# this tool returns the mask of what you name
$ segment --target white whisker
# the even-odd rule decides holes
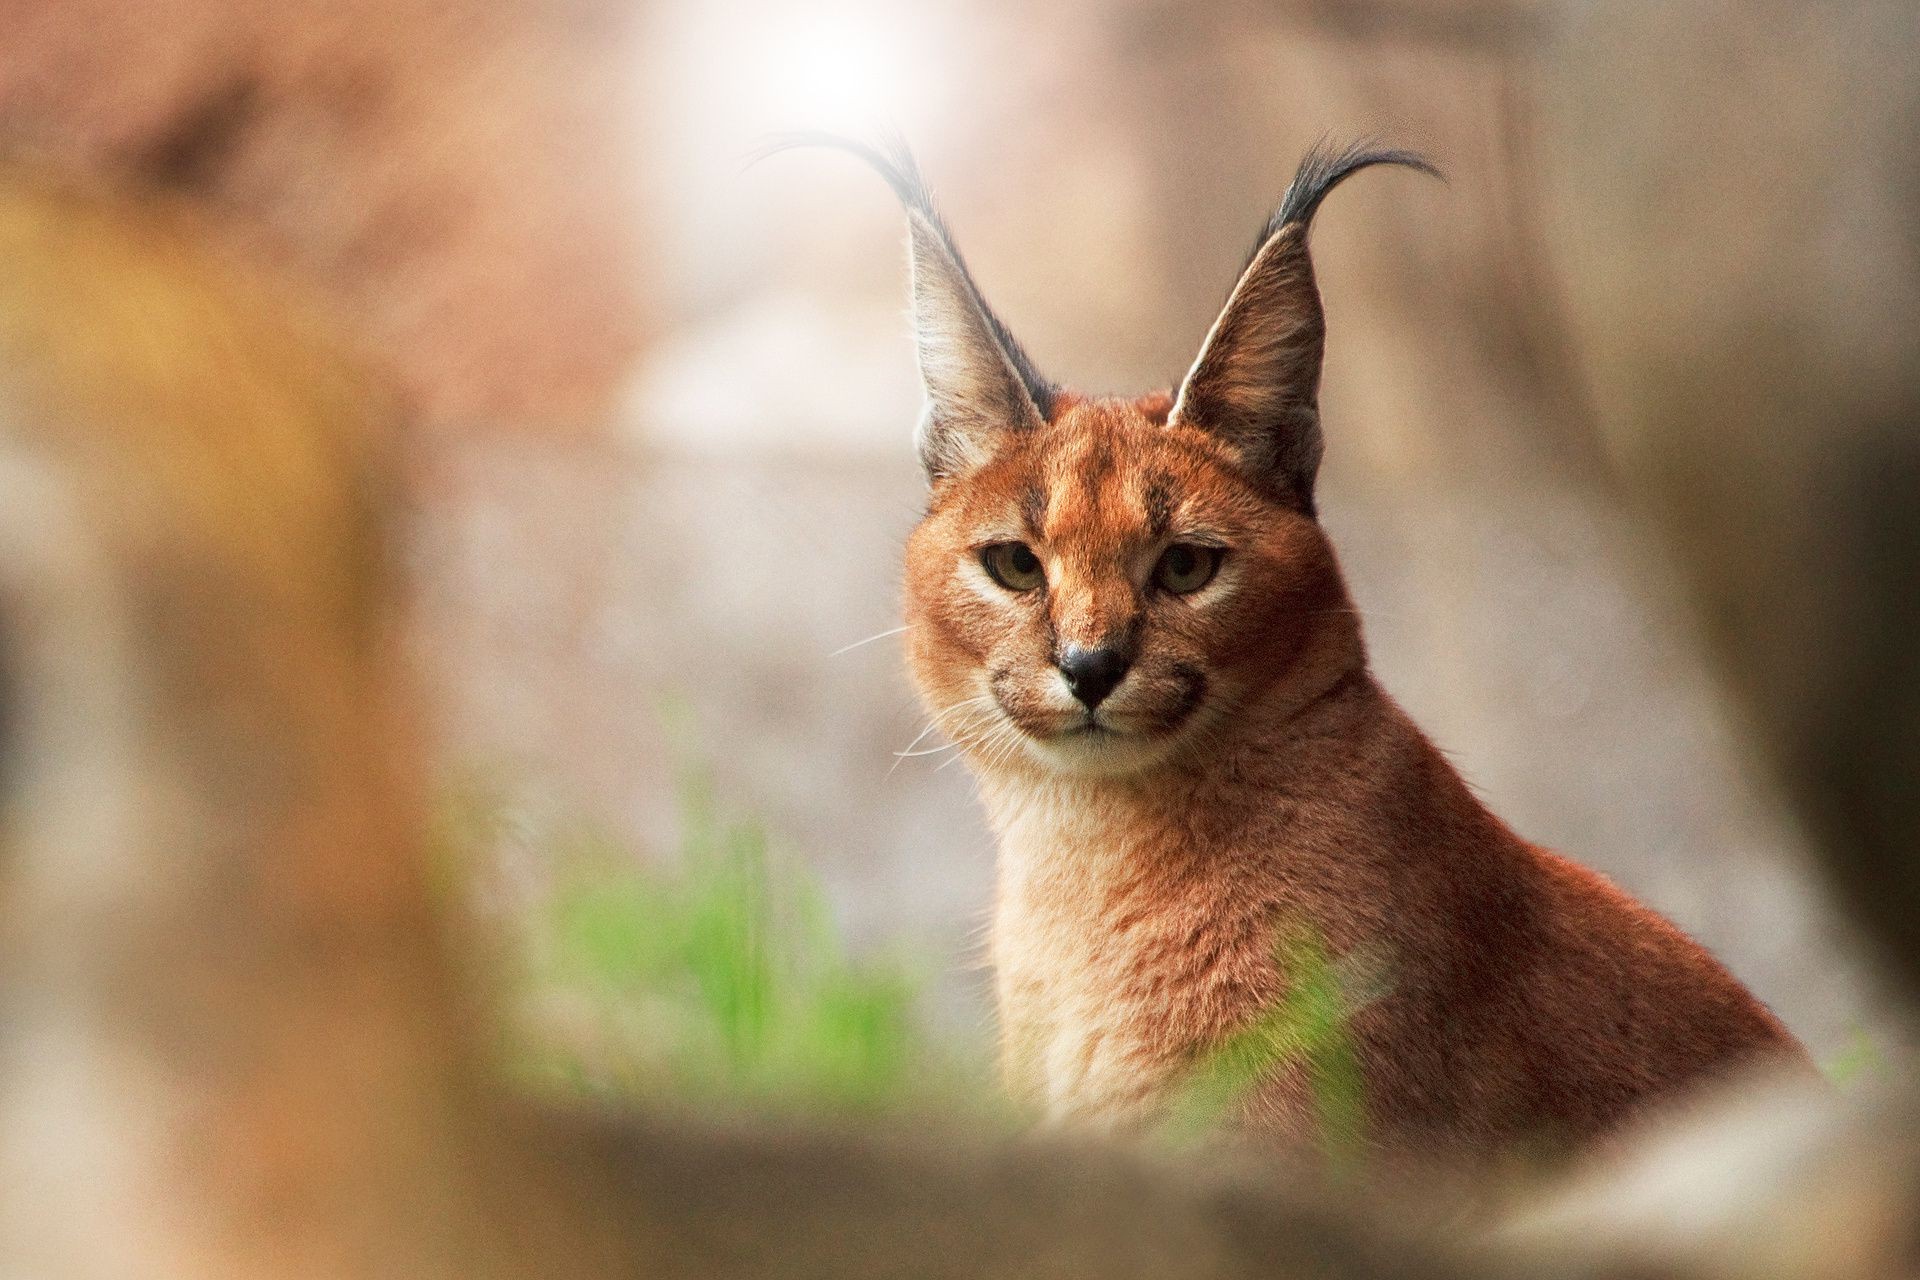
[[[960,745],[985,754],[996,749],[1004,736],[1012,731],[1009,723],[1003,720],[997,720],[987,726],[985,731],[969,738]],[[965,759],[964,754],[958,753],[936,767],[936,772],[961,759]]]
[[[920,742],[939,728],[939,722],[937,718],[931,722],[904,748],[893,752],[894,756],[902,758],[920,754],[914,750]]]
[[[938,754],[955,749],[960,744],[956,742],[949,742],[940,745],[917,750],[908,750],[898,751],[893,753],[896,757],[904,759]]]
[[[986,701],[990,695],[980,695],[951,705],[933,714],[926,728],[899,753],[909,752],[930,733],[940,726],[944,718],[964,708]]]
[[[971,719],[962,724],[952,736],[954,740],[947,745],[916,751],[920,742],[944,725],[948,717],[991,700],[991,694],[982,694],[953,704],[934,713],[925,728],[904,748],[893,753],[895,759],[887,774],[889,778],[903,759],[939,753],[961,745],[978,726],[978,722]]]
[[[911,629],[909,625],[903,625],[876,634],[843,646],[828,655],[830,657],[840,656],[853,650],[889,637],[902,634]]]

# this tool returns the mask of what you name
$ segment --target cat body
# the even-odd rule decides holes
[[[858,153],[892,183],[908,212],[914,317],[927,404],[917,442],[931,485],[927,512],[908,540],[905,589],[910,668],[932,716],[974,770],[1000,845],[991,947],[1008,1085],[1056,1122],[1124,1131],[1155,1124],[1206,1060],[1283,1006],[1305,975],[1290,970],[1286,938],[1308,938],[1342,976],[1341,1050],[1358,1067],[1360,1106],[1342,1137],[1400,1156],[1492,1161],[1519,1150],[1580,1148],[1677,1093],[1769,1057],[1804,1062],[1804,1052],[1776,1019],[1697,943],[1594,873],[1519,838],[1487,810],[1369,673],[1360,624],[1313,502],[1322,443],[1316,398],[1325,328],[1307,244],[1307,226],[1328,190],[1370,164],[1431,168],[1406,152],[1313,151],[1302,165],[1176,395],[1086,398],[1049,384],[986,304],[908,157],[833,138],[806,137]],[[1236,1101],[1239,1127],[1278,1146],[1328,1138],[1314,1100],[1333,1066],[1298,1044]]]
[[[918,683],[938,710],[981,680],[998,692],[947,725],[974,763],[1000,847],[991,946],[1007,1083],[1055,1122],[1131,1130],[1154,1122],[1205,1054],[1279,1002],[1289,983],[1275,944],[1287,931],[1309,931],[1335,956],[1364,956],[1381,991],[1357,1007],[1345,1029],[1362,1066],[1366,1132],[1347,1136],[1398,1154],[1451,1159],[1582,1145],[1663,1098],[1773,1052],[1798,1053],[1782,1025],[1698,944],[1592,872],[1520,839],[1487,810],[1368,672],[1359,621],[1316,521],[1262,507],[1233,472],[1208,466],[1211,441],[1165,422],[1166,401],[1080,401],[1062,397],[1054,419],[934,503],[909,547],[910,656]],[[1041,631],[1102,634],[1143,625],[1136,593],[1066,569],[1065,561],[1123,563],[1158,491],[1171,491],[1243,554],[1229,599],[1145,624],[1188,631],[1160,657],[1145,643],[1124,681],[1100,704],[1117,724],[1186,705],[1182,668],[1204,664],[1208,687],[1162,757],[1138,762],[1124,739],[1053,759],[974,724],[1057,712],[1017,677],[1020,639],[1002,635],[1006,620],[951,584],[954,534],[996,507],[1029,505],[1032,538],[1060,561]],[[1247,1099],[1240,1124],[1287,1141],[1319,1140],[1309,1060],[1289,1065]],[[1025,490],[1036,473],[1051,480],[1043,506]]]

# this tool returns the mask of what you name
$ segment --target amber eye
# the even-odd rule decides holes
[[[1174,595],[1186,595],[1197,591],[1209,583],[1217,571],[1224,554],[1221,548],[1185,543],[1176,543],[1166,548],[1155,567],[1153,581],[1162,589]]]
[[[992,544],[982,550],[981,560],[988,573],[1001,586],[1013,592],[1027,592],[1042,586],[1045,581],[1044,571],[1038,558],[1026,544],[1017,542]]]

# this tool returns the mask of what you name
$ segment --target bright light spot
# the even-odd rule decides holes
[[[757,84],[753,88],[768,116],[789,125],[870,126],[895,114],[903,81],[902,52],[886,32],[872,22],[839,16],[816,18],[801,25],[770,24],[759,35]]]

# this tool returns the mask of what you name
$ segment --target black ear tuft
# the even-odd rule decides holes
[[[1381,164],[1410,168],[1445,182],[1445,175],[1422,155],[1408,150],[1381,148],[1362,140],[1337,151],[1323,141],[1312,146],[1301,161],[1292,180],[1248,256],[1249,264],[1267,242],[1288,225],[1309,226],[1325,197],[1344,180],[1363,169]]]
[[[1247,470],[1279,497],[1312,514],[1314,484],[1322,451],[1317,399],[1324,340],[1324,320],[1307,241],[1311,220],[1329,191],[1352,174],[1374,165],[1399,165],[1440,177],[1439,170],[1417,154],[1360,144],[1336,151],[1322,145],[1309,150],[1280,204],[1263,227],[1262,233],[1176,398],[1170,421],[1204,430],[1231,446]]]

